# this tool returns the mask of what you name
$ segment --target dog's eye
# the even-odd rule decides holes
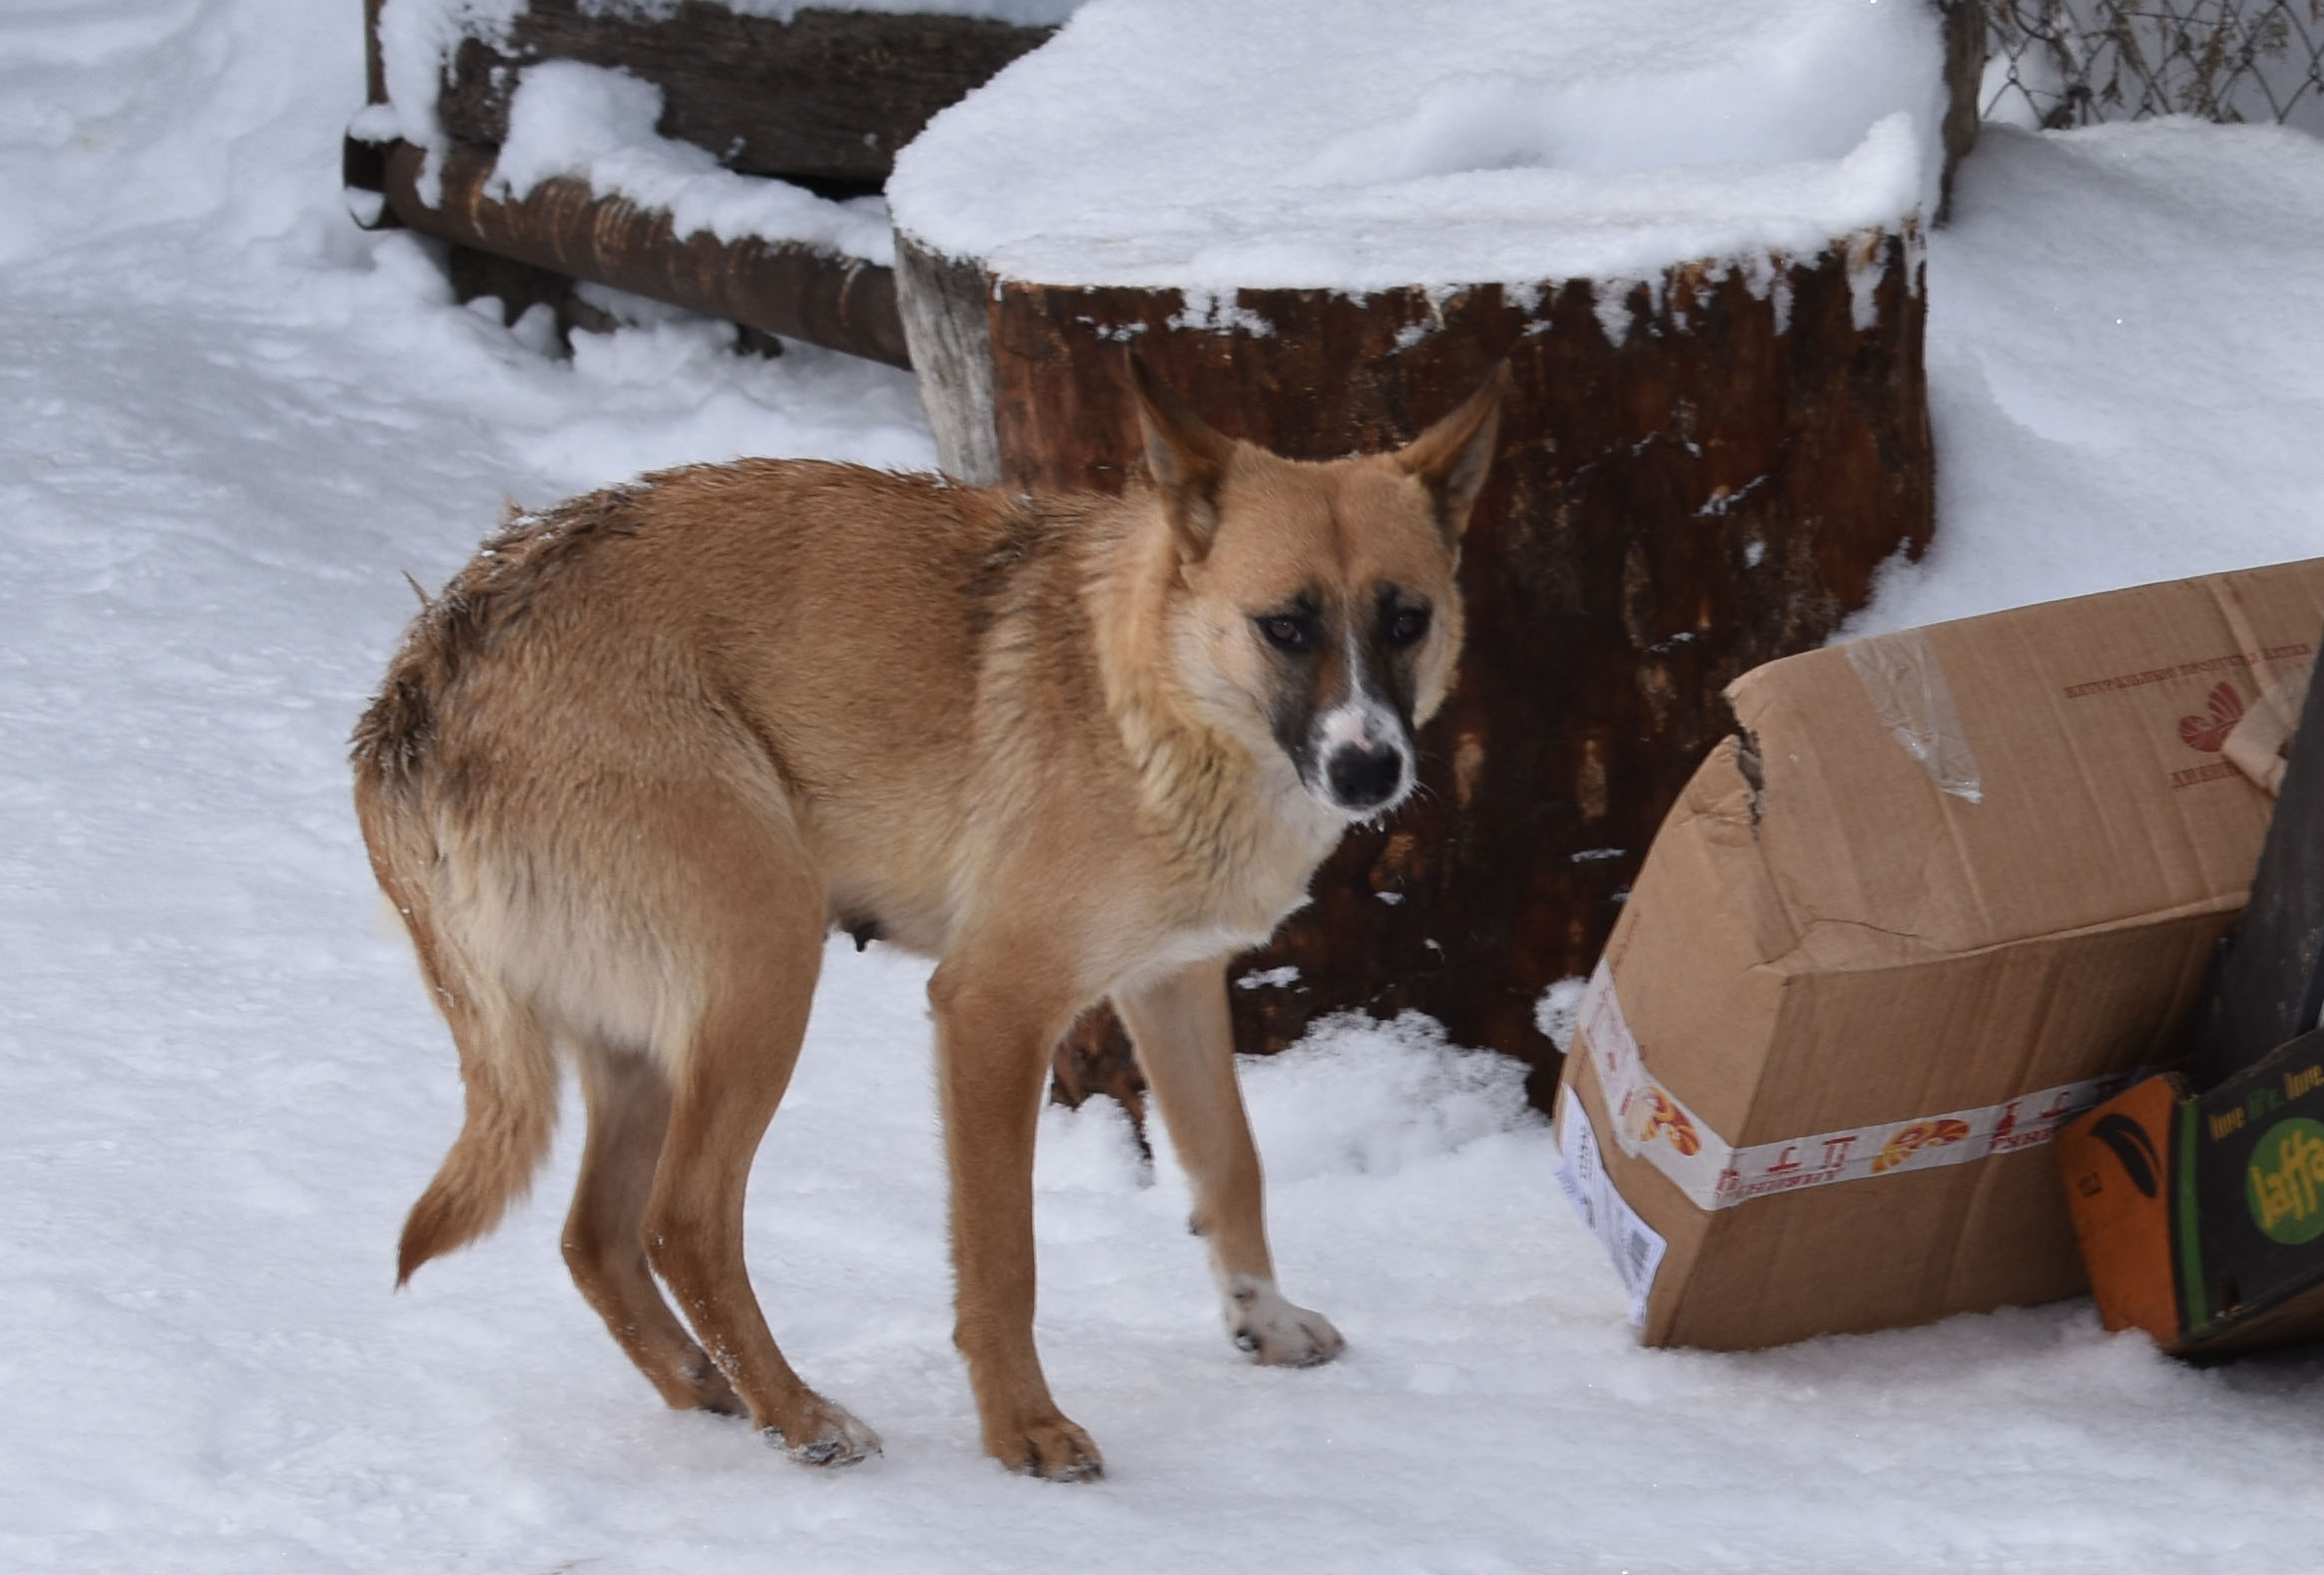
[[[1279,650],[1291,653],[1302,653],[1308,650],[1312,642],[1312,631],[1308,619],[1292,615],[1274,615],[1257,619],[1259,629],[1266,640]]]
[[[1397,645],[1411,645],[1422,639],[1429,631],[1431,619],[1429,610],[1424,608],[1404,608],[1394,611],[1389,620],[1387,633],[1391,642]]]

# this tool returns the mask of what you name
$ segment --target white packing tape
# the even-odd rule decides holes
[[[1615,1140],[1626,1155],[1648,1159],[1699,1208],[1710,1212],[1781,1192],[1970,1162],[2046,1143],[2065,1122],[2150,1073],[2138,1069],[2046,1088],[1992,1105],[1812,1135],[1737,1149],[1648,1074],[1619,1002],[1610,970],[1601,958],[1584,993],[1576,1036],[1596,1074]]]
[[[1911,630],[1851,642],[1844,648],[1882,725],[1923,768],[1941,790],[1977,804],[1984,798],[1979,767],[1941,665],[1924,631]]]

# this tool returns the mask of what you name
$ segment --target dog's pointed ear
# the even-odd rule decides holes
[[[1449,544],[1457,543],[1494,457],[1500,408],[1512,378],[1509,362],[1503,358],[1470,397],[1392,457],[1400,469],[1420,480],[1432,499],[1439,526]]]
[[[1134,349],[1127,354],[1127,379],[1135,398],[1147,464],[1164,513],[1176,537],[1182,562],[1198,562],[1207,555],[1218,524],[1218,494],[1236,446],[1234,441],[1210,427],[1156,377]]]

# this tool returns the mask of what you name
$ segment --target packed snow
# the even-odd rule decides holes
[[[1990,127],[1956,194],[1956,222],[1931,242],[1928,355],[1933,422],[1939,453],[1939,531],[1922,562],[1891,564],[1876,601],[1845,633],[1870,634],[2126,585],[2324,553],[2324,313],[2309,304],[2324,298],[2324,140],[2277,127],[2222,128],[2173,119],[2046,136]]]
[[[1077,1488],[1011,1478],[982,1457],[950,1324],[921,963],[833,946],[803,1067],[756,1170],[749,1250],[774,1320],[801,1369],[882,1431],[886,1456],[843,1475],[793,1467],[733,1423],[663,1410],[567,1284],[555,1242],[575,1139],[499,1234],[390,1293],[395,1230],[460,1120],[453,1052],[376,900],[349,812],[342,743],[414,602],[460,563],[509,498],[528,506],[647,467],[754,452],[924,466],[932,448],[905,375],[815,351],[741,359],[717,326],[664,315],[548,359],[536,333],[454,303],[425,242],[356,232],[338,208],[337,133],[361,93],[352,9],[290,0],[114,0],[0,13],[0,1229],[6,1410],[0,1414],[0,1565],[28,1570],[1186,1571],[2245,1570],[2311,1563],[2321,1365],[2307,1354],[2197,1371],[2101,1330],[2084,1301],[1739,1356],[1636,1348],[1613,1274],[1555,1192],[1553,1147],[1504,1063],[1448,1049],[1425,1023],[1330,1026],[1300,1051],[1247,1069],[1287,1293],[1332,1314],[1352,1348],[1317,1371],[1255,1370],[1224,1339],[1166,1145],[1149,1169],[1111,1106],[1045,1116],[1039,1158],[1042,1347],[1061,1400],[1107,1449],[1107,1480]],[[1888,576],[1866,629],[2314,552],[2324,531],[2324,146],[2292,134],[2161,125],[2058,137],[1995,135],[1963,171],[1959,227],[1933,238],[1929,267],[1942,518],[1930,557]]]
[[[1903,0],[1568,0],[1559,3],[1412,6],[1404,0],[1092,0],[1049,42],[940,115],[899,157],[888,191],[899,229],[937,253],[981,259],[1001,274],[1045,283],[1354,289],[1646,275],[1692,259],[1818,251],[1836,237],[1930,210],[1941,170],[1942,52],[1933,8]]]

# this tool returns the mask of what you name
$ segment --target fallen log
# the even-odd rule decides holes
[[[449,242],[665,301],[769,333],[804,340],[899,367],[910,367],[891,268],[803,247],[755,240],[723,241],[704,231],[679,237],[668,214],[613,197],[596,197],[585,182],[567,178],[545,180],[522,200],[505,201],[486,195],[494,158],[489,151],[456,144],[441,164],[439,201],[431,204],[420,196],[423,150],[400,143],[388,146],[380,173],[388,207],[407,227]]]

